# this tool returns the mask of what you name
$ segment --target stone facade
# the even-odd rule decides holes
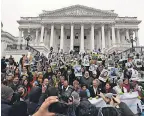
[[[4,32],[1,26],[1,56],[5,56],[7,54],[5,52],[8,46],[14,46],[12,45],[17,44],[17,41],[16,37],[15,37],[9,33],[5,31]]]
[[[40,48],[44,47],[48,49],[53,46],[55,52],[56,52],[60,49],[61,49],[65,52],[69,52],[71,50],[81,51],[82,52],[88,50],[92,51],[92,50],[101,48],[102,52],[113,52],[114,50],[121,51],[130,47],[130,43],[126,43],[128,42],[125,40],[130,38],[130,34],[132,33],[137,39],[136,45],[139,46],[138,29],[139,31],[138,25],[139,25],[141,21],[136,18],[138,17],[120,17],[112,10],[101,10],[85,6],[80,5],[76,5],[68,7],[51,11],[43,11],[39,16],[35,17],[21,17],[21,19],[17,21],[19,24],[19,35],[18,44],[21,44],[21,41],[23,41],[22,44],[26,44],[26,41],[23,39],[28,35],[28,31],[31,35],[33,39],[29,42],[31,46],[36,47],[40,46]]]

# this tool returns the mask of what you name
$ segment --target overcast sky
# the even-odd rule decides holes
[[[34,16],[34,17],[39,15],[42,11],[43,10],[53,10],[69,6],[78,4],[87,6],[92,7],[97,9],[108,10],[115,10],[115,14],[116,13],[120,16],[127,16],[138,17],[139,20],[142,20],[142,22],[139,26],[140,30],[139,31],[140,45],[144,45],[144,0],[2,0],[1,3],[2,8],[1,9],[2,21],[4,26],[3,29],[4,30],[9,32],[15,36],[18,36],[18,24],[16,21],[20,19],[20,17],[24,17],[27,16],[31,17]]]

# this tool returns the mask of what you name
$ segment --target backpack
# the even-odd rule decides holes
[[[112,106],[106,106],[108,107],[104,107],[100,108],[97,116],[121,116],[121,114],[119,110]]]
[[[97,116],[97,111],[96,107],[92,104],[90,104],[85,107],[80,107],[79,112],[79,116]]]

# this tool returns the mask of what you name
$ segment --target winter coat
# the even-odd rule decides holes
[[[15,102],[12,106],[10,112],[9,111],[9,116],[28,116],[27,111],[27,106],[26,102],[22,101],[18,101],[20,102]]]
[[[28,114],[30,115],[34,114],[38,106],[38,104],[41,94],[41,88],[37,87],[35,87],[31,89],[31,91],[28,96],[28,100],[26,101],[28,109]]]
[[[81,77],[80,79],[80,83],[83,84],[84,84],[89,88],[92,83],[93,80],[92,77],[86,78],[85,77]]]
[[[97,116],[98,112],[96,107],[90,103],[88,99],[86,98],[82,98],[79,105],[76,110],[76,116],[87,116],[85,115],[81,115],[85,113],[83,112],[86,112],[90,109],[92,108],[92,114],[89,115],[93,116]]]
[[[8,116],[9,114],[10,108],[11,110],[11,105],[9,105],[9,102],[4,100],[1,100],[1,116]]]

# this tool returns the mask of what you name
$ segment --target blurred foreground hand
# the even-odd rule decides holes
[[[48,97],[43,103],[37,112],[31,116],[55,116],[55,113],[52,113],[48,111],[48,107],[52,104],[58,102],[58,98],[57,100],[58,97],[54,96],[50,96],[52,97]]]

